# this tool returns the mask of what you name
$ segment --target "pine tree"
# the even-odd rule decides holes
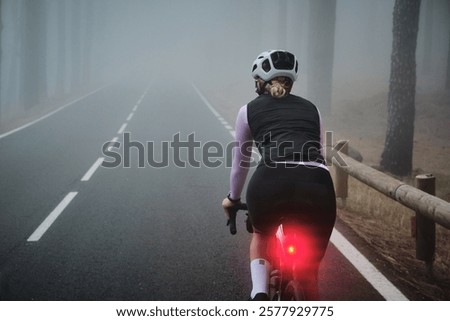
[[[420,5],[420,0],[396,0],[395,3],[393,17],[393,42],[391,58],[391,70],[388,103],[388,123],[385,144],[381,159],[381,167],[395,175],[402,176],[410,175],[412,171],[413,141],[414,135],[415,105],[416,75],[416,51]]]

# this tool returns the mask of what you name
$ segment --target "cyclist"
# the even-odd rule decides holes
[[[232,167],[230,177],[230,193],[221,203],[227,216],[230,207],[239,202],[249,169],[251,160],[251,147],[254,141],[262,158],[248,185],[246,196],[250,219],[254,230],[250,246],[250,263],[252,283],[251,300],[268,300],[269,278],[271,269],[269,245],[273,242],[275,233],[282,217],[288,216],[293,217],[300,222],[308,232],[310,252],[307,265],[303,265],[297,273],[307,300],[319,300],[318,279],[319,265],[325,253],[336,218],[336,207],[333,183],[324,159],[322,148],[322,134],[320,114],[314,104],[305,99],[290,93],[294,82],[298,76],[298,61],[292,53],[280,50],[262,52],[253,63],[252,73],[258,97],[240,109],[237,116],[235,132],[236,146],[234,150]]]

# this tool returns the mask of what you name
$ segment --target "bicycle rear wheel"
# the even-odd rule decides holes
[[[286,286],[284,291],[282,292],[281,296],[281,300],[284,301],[305,301],[306,299],[304,292],[299,282],[300,281],[291,280]]]

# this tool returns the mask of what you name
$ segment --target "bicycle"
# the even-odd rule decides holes
[[[270,275],[269,292],[269,299],[273,301],[302,301],[306,300],[306,296],[300,281],[297,276],[298,268],[305,262],[303,262],[308,256],[303,254],[308,251],[308,241],[300,231],[302,226],[288,218],[282,220],[278,228],[275,236],[276,242],[275,249],[271,249],[272,263],[272,270]],[[237,212],[240,210],[247,210],[246,203],[238,203],[229,210],[230,217],[227,223],[230,229],[230,233],[234,236],[237,232],[236,223]],[[249,233],[253,233],[253,228],[248,218],[246,220],[246,228]]]

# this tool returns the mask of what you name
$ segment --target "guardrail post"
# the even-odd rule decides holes
[[[425,262],[428,274],[432,276],[433,270],[433,263],[435,256],[435,237],[436,239],[435,225],[434,221],[424,216],[420,212],[416,212],[415,220],[416,238],[416,258]],[[420,175],[416,175],[415,182],[417,188],[432,195],[435,195],[435,184],[436,180],[434,174],[424,174]]]
[[[343,206],[345,206],[345,203],[348,196],[348,174],[339,167],[335,165],[335,188],[336,198],[340,198],[343,202]],[[346,155],[348,155],[348,142],[346,141],[339,141],[336,145],[336,149],[341,151],[340,152]]]

